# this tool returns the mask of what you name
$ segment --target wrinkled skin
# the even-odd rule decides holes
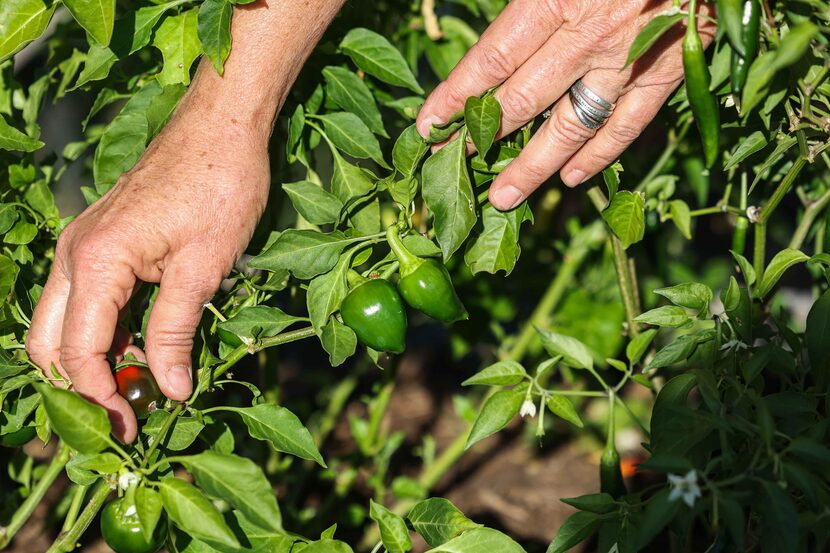
[[[506,210],[517,206],[557,171],[566,185],[575,187],[611,164],[639,136],[683,79],[681,45],[685,27],[678,25],[663,36],[644,57],[623,70],[631,43],[653,16],[671,9],[671,2],[659,0],[512,0],[441,85],[429,96],[417,119],[417,129],[426,137],[432,124],[441,124],[463,108],[466,99],[500,84],[495,94],[503,109],[500,137],[509,134],[551,107],[551,114],[519,156],[498,175],[490,189],[490,201],[496,208]],[[606,100],[618,105],[604,127],[597,131],[585,128],[574,113],[568,94],[569,87],[578,79]],[[711,42],[716,25],[699,16],[698,23],[705,45]],[[698,14],[714,16],[714,9],[703,3]]]

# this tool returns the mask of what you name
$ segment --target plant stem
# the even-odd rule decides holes
[[[169,414],[163,425],[155,436],[153,442],[148,449],[141,463],[140,468],[143,468],[149,461],[161,442],[163,441],[167,433],[175,420],[184,408],[184,404],[179,402]]]
[[[87,486],[76,485],[73,498],[64,521],[62,532],[67,532],[74,524],[76,520],[88,488]]]
[[[73,551],[77,545],[77,541],[90,525],[100,510],[111,491],[110,485],[107,481],[102,479],[97,484],[86,506],[70,529],[66,532],[61,534],[45,553],[63,553]]]
[[[765,264],[766,234],[766,223],[755,223],[754,231],[753,269],[754,268],[756,275],[756,281],[760,283],[762,281]]]
[[[69,458],[69,448],[61,442],[57,452],[46,469],[43,475],[29,495],[13,515],[8,526],[0,529],[0,549],[5,548],[29,518],[55,480],[61,473]]]
[[[802,218],[797,227],[789,244],[789,248],[800,249],[809,231],[818,215],[825,209],[830,201],[830,189],[828,189],[817,199],[807,206]]]
[[[760,211],[758,215],[758,223],[765,225],[772,213],[784,197],[807,162],[806,157],[800,156],[793,164],[789,171],[782,180],[767,202]]]

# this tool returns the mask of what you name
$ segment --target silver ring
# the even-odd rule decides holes
[[[614,105],[601,97],[584,85],[580,79],[571,87],[569,96],[574,110],[581,123],[587,128],[594,130],[600,128],[613,113]]]

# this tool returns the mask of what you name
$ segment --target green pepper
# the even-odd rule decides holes
[[[683,42],[683,62],[687,95],[693,115],[700,133],[707,167],[711,167],[716,160],[719,152],[719,143],[720,123],[718,102],[714,93],[710,90],[711,78],[707,64],[703,47],[696,25],[696,10],[697,0],[691,0],[688,8],[689,12],[687,28]]]
[[[101,516],[101,532],[106,544],[117,553],[155,553],[163,546],[167,535],[167,525],[165,516],[162,514],[150,538],[146,538],[142,530],[140,522],[134,503],[125,498],[121,498],[110,502],[103,510]]]
[[[621,459],[615,444],[615,433],[614,412],[615,396],[611,392],[609,403],[609,410],[607,424],[607,440],[600,459],[600,488],[601,492],[606,493],[617,499],[623,496],[627,493],[621,470]]]
[[[399,353],[404,352],[407,320],[404,304],[398,292],[392,284],[383,279],[360,279],[364,280],[353,288],[341,304],[340,311],[344,323],[353,330],[361,343],[375,350]]]
[[[469,317],[467,311],[456,293],[449,274],[443,264],[434,259],[422,258],[411,253],[404,245],[396,225],[387,230],[387,241],[400,263],[398,288],[405,301],[414,308],[435,319],[446,322],[452,322]]]
[[[758,0],[744,0],[741,21],[741,40],[743,47],[743,55],[733,47],[731,58],[731,70],[730,74],[732,93],[740,97],[751,65],[757,55],[759,43],[760,15],[761,9]]]

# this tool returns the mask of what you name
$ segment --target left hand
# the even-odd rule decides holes
[[[431,125],[444,123],[455,113],[462,110],[467,97],[479,95],[489,88],[500,85],[495,94],[502,107],[501,136],[511,133],[550,107],[551,114],[517,158],[498,175],[489,190],[490,201],[497,209],[513,209],[558,170],[565,185],[576,186],[607,167],[639,136],[683,78],[681,44],[685,28],[679,25],[669,31],[639,60],[623,70],[631,43],[644,26],[656,15],[671,8],[671,1],[635,0],[612,2],[605,0],[512,0],[479,41],[429,97],[418,115],[417,128],[422,136],[428,136]],[[588,129],[577,117],[568,94],[571,85],[579,79],[599,96],[616,105],[613,114],[599,130]],[[698,23],[704,44],[711,43],[715,25],[699,16]],[[713,15],[713,10],[706,4],[701,4],[699,15]]]

